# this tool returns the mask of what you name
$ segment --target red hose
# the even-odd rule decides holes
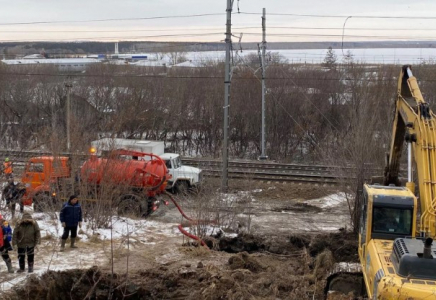
[[[183,217],[188,220],[194,223],[199,224],[197,223],[198,221],[191,218],[186,215],[183,211],[179,205],[172,196],[168,192],[164,192],[171,200],[177,208]]]
[[[196,225],[200,223],[215,223],[215,221],[198,220],[190,218],[185,214],[180,206],[172,196],[168,192],[164,192],[164,194],[168,196],[177,208],[183,217],[188,220],[194,225]],[[179,231],[186,236],[200,242],[202,246],[206,247],[209,251],[210,250],[209,248],[204,241],[200,238],[190,233],[183,229],[181,223],[178,227]]]
[[[205,243],[203,240],[196,236],[192,234],[191,234],[185,230],[183,228],[181,224],[178,227],[179,231],[186,236],[198,241],[205,247],[209,250],[209,248]]]

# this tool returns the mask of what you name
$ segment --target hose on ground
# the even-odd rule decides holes
[[[165,191],[164,194],[172,201],[179,211],[184,218],[191,222],[192,225],[196,225],[202,223],[215,223],[215,221],[201,220],[193,219],[187,216],[172,195]],[[195,240],[199,241],[201,244],[203,246],[209,250],[211,250],[209,248],[203,240],[197,236],[191,234],[185,230],[183,228],[181,224],[178,227],[179,231],[186,236]]]
[[[203,246],[209,250],[209,248],[204,241],[200,238],[190,233],[183,229],[182,224],[179,224],[178,227],[179,231],[186,236],[191,238],[200,242],[202,246]]]

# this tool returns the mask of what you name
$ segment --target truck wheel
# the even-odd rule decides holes
[[[141,200],[138,196],[134,195],[129,195],[127,196],[123,196],[120,201],[118,205],[117,211],[119,216],[133,217],[139,217],[142,215],[141,208]]]
[[[38,193],[33,199],[33,207],[35,212],[42,212],[47,211],[54,208],[53,206],[53,202],[50,196],[46,193]]]
[[[189,185],[187,181],[178,181],[176,185],[176,192],[179,194],[184,196],[188,195],[189,189]]]

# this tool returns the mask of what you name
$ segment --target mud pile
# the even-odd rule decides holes
[[[28,299],[66,299],[190,299],[324,299],[324,278],[334,261],[355,261],[357,257],[356,237],[347,233],[341,232],[316,236],[261,237],[250,235],[243,235],[233,239],[220,239],[214,243],[215,249],[206,257],[200,256],[173,264],[158,266],[134,273],[125,274],[112,274],[95,267],[87,270],[50,271],[39,277],[32,275],[23,286],[16,287],[7,295],[0,296],[1,299],[21,300]]]
[[[224,251],[230,253],[237,253],[245,251],[250,253],[259,252],[269,252],[275,254],[294,254],[296,250],[307,250],[311,257],[315,257],[326,249],[331,251],[335,261],[358,262],[357,245],[357,238],[353,233],[342,231],[337,233],[314,235],[293,235],[284,237],[272,236],[258,236],[246,234],[240,235],[235,238],[223,238],[219,239],[218,246],[210,240],[205,240],[209,247],[215,246],[215,250]]]

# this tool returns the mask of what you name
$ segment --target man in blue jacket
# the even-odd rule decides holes
[[[80,204],[78,203],[78,199],[76,195],[69,196],[68,202],[64,204],[60,212],[60,220],[64,229],[64,231],[61,240],[61,246],[60,250],[62,253],[65,249],[66,240],[67,240],[71,230],[71,248],[78,248],[75,245],[75,238],[76,240],[78,225],[81,229],[82,221],[82,210]]]

